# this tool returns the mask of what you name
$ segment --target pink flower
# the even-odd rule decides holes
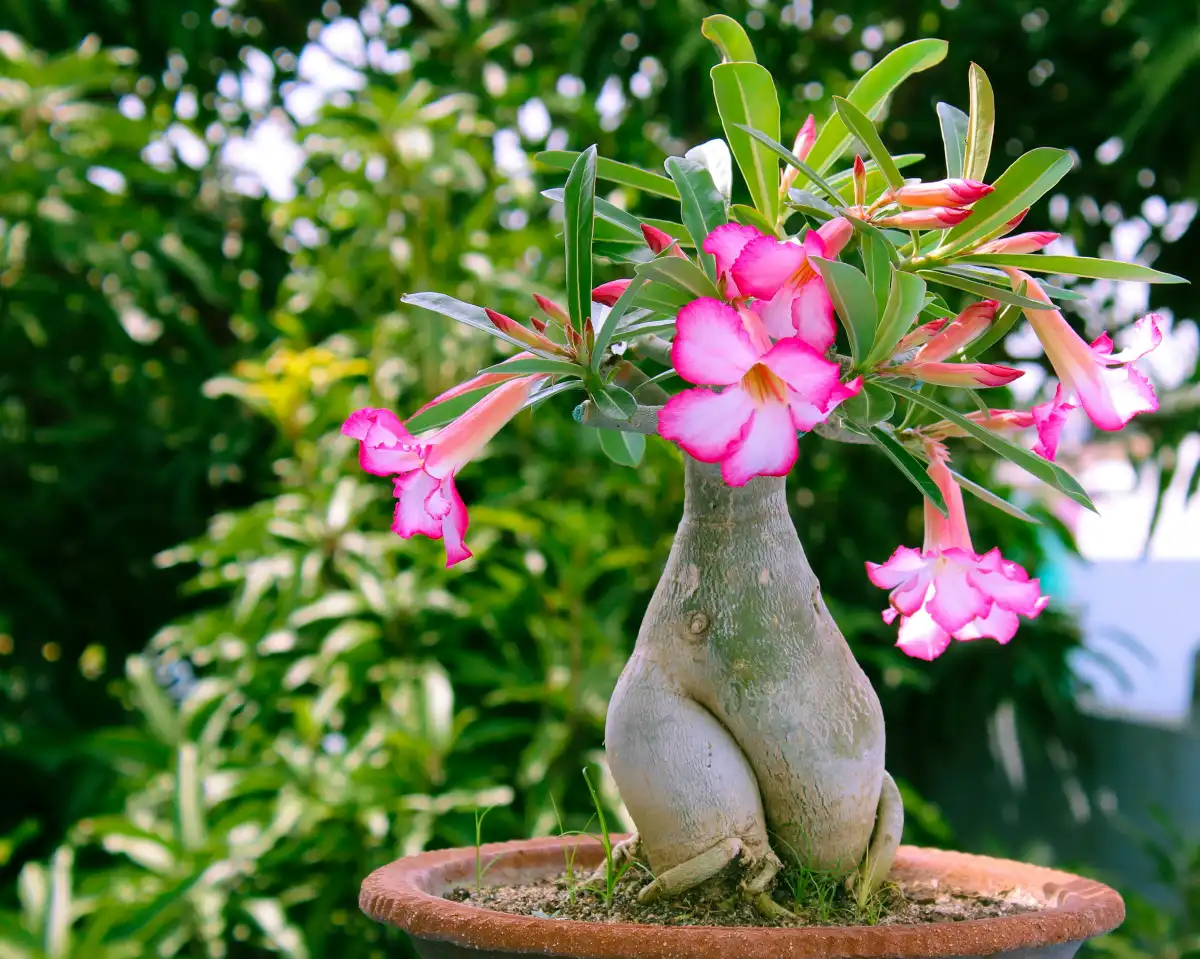
[[[978,181],[960,178],[954,178],[928,183],[918,183],[904,186],[889,192],[889,197],[904,206],[924,208],[937,207],[959,207],[970,204],[992,192],[994,187]]]
[[[893,356],[902,357],[916,345],[917,350],[910,360],[894,366],[884,367],[881,372],[915,379],[940,385],[966,387],[994,387],[1008,384],[1024,374],[1020,370],[995,364],[942,362],[960,351],[984,333],[991,324],[998,304],[996,300],[984,300],[971,305],[951,321],[936,320],[919,327],[899,342]]]
[[[986,388],[1007,385],[1025,374],[1022,370],[996,364],[976,363],[914,362],[886,368],[885,372],[890,375],[905,377],[944,386],[970,388]]]
[[[610,307],[614,306],[631,282],[631,279],[625,278],[610,281],[595,287],[592,291],[591,296],[592,300]]]
[[[819,231],[809,231],[801,243],[779,241],[772,237],[760,236],[746,243],[732,266],[732,275],[741,294],[756,298],[752,308],[761,318],[768,333],[776,339],[798,336],[815,350],[822,353],[832,346],[836,338],[836,325],[833,304],[821,276],[809,260],[809,256],[827,257],[829,252]]]
[[[352,414],[342,426],[342,433],[360,441],[359,462],[364,470],[375,475],[395,477],[393,493],[397,501],[391,530],[406,539],[418,534],[446,542],[447,568],[473,555],[463,542],[469,522],[466,508],[455,487],[454,476],[523,407],[535,384],[546,377],[538,375],[511,378],[431,437],[416,439],[389,409],[361,409]]]
[[[983,335],[993,322],[999,301],[988,299],[971,304],[947,324],[939,326],[935,333],[914,357],[917,362],[926,362],[944,360],[954,355]]]
[[[1054,398],[1050,401],[1032,407],[1030,413],[1037,430],[1038,442],[1033,448],[1034,452],[1051,462],[1055,459],[1061,433],[1069,413],[1079,405],[1067,402],[1063,395],[1063,388],[1061,383],[1057,386]]]
[[[974,411],[966,415],[967,418],[985,428],[995,432],[1016,431],[1030,428],[1035,425],[1034,414],[1030,411],[989,409],[986,415],[981,411]],[[961,438],[969,435],[963,428],[947,420],[943,420],[920,428],[920,434],[934,440],[941,440],[954,437]]]
[[[786,475],[798,456],[797,431],[806,431],[824,420],[837,404],[860,391],[860,379],[842,385],[838,367],[796,336],[772,344],[760,319],[748,310],[739,311],[713,298],[701,298],[686,305],[678,314],[677,333],[672,348],[673,365],[683,378],[696,385],[724,387],[720,393],[702,388],[687,390],[671,398],[658,415],[658,432],[701,462],[720,463],[726,484],[740,487],[757,475]]]
[[[1061,234],[1049,231],[1037,231],[1018,234],[993,240],[982,245],[972,252],[979,254],[1018,254],[1038,252],[1056,240]]]
[[[931,461],[928,471],[945,498],[949,515],[943,516],[928,498],[925,502],[925,542],[923,550],[900,546],[884,564],[866,563],[868,577],[874,585],[890,590],[888,609],[882,615],[887,624],[901,617],[897,646],[909,656],[930,661],[946,650],[952,638],[962,641],[988,637],[1006,645],[1016,633],[1021,615],[1035,619],[1049,601],[1041,595],[1039,581],[1030,578],[1022,566],[1004,559],[997,548],[980,555],[972,547],[960,490],[947,465],[946,449],[933,442],[927,446]]]
[[[853,234],[853,225],[847,218],[838,216],[828,221],[817,230],[817,234],[821,238],[825,245],[827,257],[836,257],[846,245]]]
[[[937,230],[958,225],[970,215],[970,210],[947,207],[929,207],[931,208],[908,210],[886,216],[874,218],[872,222],[877,226],[921,230]]]
[[[717,227],[706,237],[702,245],[703,251],[714,257],[718,279],[724,284],[720,287],[726,299],[731,301],[744,296],[732,275],[732,267],[748,243],[765,236],[753,227],[736,223],[728,223]]]
[[[1007,269],[1015,290],[1026,283],[1025,295],[1047,304],[1047,309],[1025,309],[1025,313],[1062,384],[1061,403],[1071,403],[1077,398],[1091,421],[1102,430],[1113,431],[1121,429],[1138,413],[1158,410],[1157,397],[1148,380],[1131,364],[1160,345],[1162,337],[1157,314],[1149,314],[1134,323],[1134,345],[1119,353],[1113,353],[1113,342],[1106,333],[1088,345],[1070,326],[1038,283],[1022,271]]]

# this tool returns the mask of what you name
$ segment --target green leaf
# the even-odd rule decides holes
[[[633,416],[637,409],[637,402],[632,393],[620,387],[609,385],[605,385],[590,393],[591,398],[600,412],[612,419],[627,421]]]
[[[527,345],[501,332],[487,316],[483,308],[440,293],[419,292],[406,294],[400,298],[402,302],[436,312],[496,337],[512,344],[524,351],[539,352]]]
[[[967,128],[969,123],[969,116],[959,109],[944,102],[938,102],[936,108],[944,146],[947,178],[962,178],[965,161]]]
[[[899,341],[909,330],[924,307],[926,284],[919,276],[893,269],[885,308],[865,365],[870,368],[888,359]]]
[[[1009,267],[1031,272],[1061,274],[1080,277],[1151,283],[1188,283],[1184,278],[1149,268],[1140,264],[1089,257],[1050,255],[1040,253],[1020,254],[998,254],[975,254],[962,257],[953,262],[1000,267]]]
[[[788,192],[787,205],[791,208],[802,213],[806,216],[821,221],[827,221],[839,215],[838,211],[826,201],[812,192],[792,189]]]
[[[860,431],[871,439],[891,460],[906,478],[944,515],[948,514],[946,503],[940,489],[928,474],[923,463],[919,460],[890,433],[876,426],[863,427]]]
[[[878,319],[876,303],[871,287],[863,273],[849,263],[815,257],[809,257],[820,272],[839,316],[847,331],[855,366],[861,366],[873,340]]]
[[[679,309],[691,301],[692,297],[685,292],[675,287],[659,282],[647,282],[635,298],[635,306],[674,318]],[[639,268],[645,266],[650,264],[639,264]]]
[[[638,295],[645,281],[643,277],[635,276],[614,305],[595,328],[595,339],[590,361],[590,365],[593,371],[597,371],[609,344],[620,323]]]
[[[728,143],[746,182],[754,205],[770,223],[776,223],[779,212],[779,164],[773,152],[746,132],[744,126],[754,127],[777,141],[780,134],[780,110],[774,81],[769,71],[757,63],[731,62],[717,65],[711,71],[716,102]]]
[[[564,189],[565,221],[564,235],[565,245],[567,306],[571,325],[577,332],[582,332],[591,314],[592,266],[592,246],[594,226],[596,163],[597,152],[594,144],[581,153],[573,165]]]
[[[905,44],[890,53],[862,76],[846,99],[870,119],[878,118],[887,99],[902,82],[914,73],[925,70],[939,63],[946,55],[947,45],[945,41],[934,39],[922,39]],[[821,174],[828,169],[850,145],[853,138],[840,115],[834,115],[826,122],[807,158],[808,164]]]
[[[1059,466],[983,427],[954,410],[929,397],[910,389],[888,381],[880,381],[880,385],[906,399],[929,410],[956,425],[1000,456],[1013,463],[1043,482],[1061,491],[1074,501],[1092,511],[1097,512],[1086,492],[1072,476]]]
[[[882,235],[864,234],[860,242],[860,250],[864,265],[865,274],[874,294],[878,313],[882,315],[888,300],[890,288],[892,284],[891,272],[890,245]]]
[[[990,82],[985,72],[975,63],[971,63],[969,73],[970,108],[968,125],[965,137],[965,147],[962,177],[983,182],[985,178],[992,145],[995,115],[994,97]]]
[[[889,186],[895,189],[903,186],[904,179],[887,149],[884,145],[873,122],[848,100],[835,96],[833,100],[838,114],[847,128],[865,147],[878,166]]]
[[[516,375],[541,374],[582,376],[584,371],[582,367],[568,360],[536,357],[538,358],[516,359],[487,367],[481,370],[480,374],[499,373],[510,373]]]
[[[870,237],[880,244],[881,249],[886,253],[890,262],[894,264],[899,264],[900,258],[895,245],[889,238],[888,232],[884,231],[857,217],[844,213],[843,215],[857,232]]]
[[[644,240],[639,220],[633,215],[600,197],[595,197],[594,204],[596,218],[614,225],[636,237],[638,243],[644,245]],[[565,202],[565,191],[562,187],[542,191],[543,196],[555,202]]]
[[[650,318],[633,323],[628,326],[622,326],[614,333],[614,339],[621,340],[628,340],[637,336],[666,333],[673,333],[676,325],[676,320],[674,316],[664,317],[653,313]]]
[[[596,163],[596,178],[671,199],[679,200],[678,193],[672,181],[665,177],[630,165],[599,156]],[[575,151],[544,151],[534,155],[535,160],[555,169],[571,170],[580,154]]]
[[[501,384],[492,384],[457,395],[409,418],[404,424],[412,433],[416,434],[443,426],[452,421],[465,412],[475,403]]]
[[[700,297],[710,297],[719,298],[719,294],[711,279],[689,259],[672,255],[663,255],[651,261],[637,266],[635,271],[638,275],[686,293],[691,300]]]
[[[826,178],[829,184],[848,200],[853,197],[853,169],[850,167]],[[867,159],[864,164],[867,175],[867,189],[869,197],[882,190],[887,181],[873,159]],[[925,153],[897,154],[892,159],[898,169],[903,169],[919,162],[925,158]]]
[[[701,34],[716,46],[725,61],[736,62],[757,62],[755,52],[749,38],[741,24],[726,15],[718,14],[703,18],[701,29]]]
[[[729,211],[735,221],[743,225],[748,225],[753,227],[766,235],[773,236],[778,236],[778,232],[772,224],[768,222],[764,216],[752,207],[741,204],[732,204]]]
[[[1046,309],[1046,303],[1014,293],[1011,289],[992,285],[983,281],[946,270],[918,270],[915,274],[931,282],[1005,303],[1032,309]]]
[[[665,163],[666,169],[680,193],[682,218],[697,250],[701,250],[705,239],[711,231],[727,222],[726,204],[724,197],[717,188],[707,168],[696,162],[682,157],[669,157]],[[712,255],[700,252],[700,260],[706,274],[712,279],[716,279],[715,260]]]
[[[839,408],[845,416],[864,427],[889,420],[895,410],[895,396],[872,383],[865,383],[858,394],[844,401]]]
[[[1072,158],[1066,151],[1049,148],[1035,148],[1016,160],[993,184],[995,190],[974,203],[970,216],[947,233],[934,254],[943,257],[966,248],[979,240],[1000,229],[1018,213],[1029,207],[1057,184],[1072,167]]]
[[[612,461],[622,466],[635,467],[642,462],[646,445],[646,437],[641,433],[623,430],[599,429],[598,434],[601,448]]]
[[[993,492],[953,471],[950,472],[960,486],[983,501],[1015,518],[1034,525],[1042,525],[1041,521],[1022,510]]]
[[[738,123],[736,127],[754,140],[764,148],[801,172],[824,191],[835,208],[842,209],[845,205],[839,192],[807,164],[799,159],[776,139],[754,126]]]

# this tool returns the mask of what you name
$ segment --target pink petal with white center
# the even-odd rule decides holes
[[[1050,461],[1054,461],[1062,430],[1069,413],[1079,406],[1064,400],[1063,387],[1059,383],[1054,397],[1051,401],[1033,406],[1030,412],[1033,419],[1033,424],[1037,430],[1038,440],[1032,451]]]
[[[740,487],[756,476],[768,475],[777,476],[785,475],[795,463],[799,451],[796,433],[787,408],[783,403],[766,403],[756,408],[750,421],[748,430],[739,442],[734,445],[730,454],[722,461],[722,475],[727,485]]]
[[[443,494],[448,503],[449,508],[442,524],[447,559],[446,564],[447,568],[472,556],[471,552],[465,545],[464,540],[469,524],[469,519],[466,507],[458,493],[452,476],[448,476],[443,482]]]
[[[739,315],[733,308],[713,298],[706,297],[692,301],[679,311],[676,324],[677,333],[671,351],[673,366],[684,379],[699,385],[727,385],[735,383],[757,362],[759,354],[754,347]]]
[[[900,614],[895,608],[889,606],[881,612],[881,617],[887,625],[891,625]]]
[[[1007,644],[1017,632],[1019,625],[1019,619],[1016,613],[1006,610],[997,603],[992,608],[986,617],[978,618],[953,634],[953,638],[962,641],[967,641],[983,638],[991,638],[1002,644]]]
[[[779,340],[763,357],[760,361],[806,401],[822,409],[826,407],[834,390],[839,386],[840,368],[838,364],[828,360],[809,344],[796,337]]]
[[[1130,365],[1111,369],[1098,366],[1079,372],[1073,384],[1081,404],[1094,424],[1102,430],[1111,431],[1121,430],[1136,414],[1157,411],[1158,401],[1154,390],[1147,378]]]
[[[828,350],[835,343],[837,327],[833,302],[821,277],[818,275],[801,285],[791,303],[791,321],[796,335],[822,353]]]
[[[663,438],[676,443],[686,452],[701,462],[716,463],[728,455],[732,446],[744,437],[754,408],[752,401],[738,386],[731,386],[719,394],[703,388],[686,390],[670,398],[658,415],[658,432]]]
[[[934,594],[926,606],[929,612],[938,624],[951,633],[961,628],[974,619],[986,615],[990,609],[991,603],[987,596],[971,582],[968,574],[969,568],[966,563],[951,561],[937,571],[934,578]],[[944,557],[951,551],[945,551]]]
[[[800,291],[800,285],[793,280],[788,280],[770,299],[758,298],[751,304],[751,308],[760,319],[765,329],[772,338],[781,339],[795,335],[795,322],[793,316],[793,304]]]
[[[935,622],[926,610],[922,608],[913,615],[902,619],[898,634],[897,647],[908,656],[924,660],[931,661],[943,653],[950,644],[951,636]]]
[[[1133,334],[1127,347],[1118,353],[1112,353],[1112,341],[1105,333],[1102,338],[1107,341],[1107,348],[1102,351],[1108,355],[1104,358],[1109,364],[1133,362],[1141,358],[1161,345],[1163,337],[1159,324],[1161,317],[1156,314],[1149,314],[1137,320],[1133,327]],[[1093,349],[1097,349],[1098,340],[1092,344]]]
[[[746,245],[750,241],[761,238],[763,234],[753,227],[734,223],[728,223],[717,227],[706,237],[702,245],[703,251],[714,256],[717,272],[721,274],[728,273]]]
[[[1040,590],[1040,581],[1036,579],[1016,579],[1006,576],[1000,572],[989,572],[977,568],[970,571],[968,577],[971,583],[989,597],[993,602],[1007,610],[1032,618],[1039,614],[1042,597]]]
[[[440,431],[435,437],[425,458],[424,466],[432,475],[442,478],[455,472],[476,456],[497,432],[522,409],[536,384],[546,378],[538,373],[512,379],[485,396]]]
[[[905,616],[913,615],[927,604],[929,597],[934,571],[932,566],[895,589],[889,595],[889,603]]]
[[[355,412],[344,423],[341,430],[343,434],[360,440],[359,459],[361,467],[368,473],[383,476],[393,475],[419,468],[421,464],[418,442],[391,411],[384,409],[363,409]]]
[[[416,535],[424,535],[432,539],[441,539],[443,530],[443,520],[429,513],[426,503],[438,489],[441,481],[419,468],[394,479],[394,494],[397,500],[392,527],[392,531],[406,540]]]
[[[797,430],[804,432],[810,431],[818,424],[826,421],[831,413],[841,402],[859,393],[862,385],[861,377],[857,377],[852,381],[846,384],[837,383],[824,403],[819,406],[812,403],[808,398],[794,390],[789,390],[788,402],[794,424]]]
[[[918,550],[900,545],[888,560],[881,564],[870,562],[865,563],[869,582],[880,588],[890,590],[910,581],[914,577],[920,575],[932,562]]]
[[[807,253],[804,247],[795,243],[778,241],[771,237],[761,236],[747,243],[733,264],[732,273],[742,294],[769,300],[807,265]]]

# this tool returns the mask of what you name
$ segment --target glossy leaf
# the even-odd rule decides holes
[[[729,16],[718,14],[704,18],[701,27],[701,34],[715,45],[725,61],[748,62],[757,62],[752,43],[741,24]]]
[[[577,331],[582,332],[591,314],[593,220],[595,205],[596,160],[597,152],[594,145],[582,152],[574,163],[564,188],[565,225],[564,230],[566,270],[566,289],[567,307],[571,325]]]
[[[835,96],[833,100],[836,110],[849,131],[863,144],[883,175],[885,180],[890,187],[896,189],[903,185],[904,179],[887,149],[884,145],[872,120],[845,98]]]
[[[995,117],[994,95],[990,82],[986,74],[978,64],[972,63],[969,71],[970,110],[965,142],[963,173],[964,178],[985,182],[987,168],[992,146]]]
[[[601,449],[616,464],[628,467],[637,467],[643,459],[646,445],[646,437],[642,433],[624,430],[599,429],[598,434]]]
[[[839,316],[847,331],[855,366],[861,366],[873,340],[878,319],[875,297],[864,274],[849,263],[815,257],[809,258],[820,272]]]
[[[911,328],[925,304],[926,284],[921,277],[892,268],[890,285],[886,303],[876,334],[865,365],[869,368],[885,361],[890,357],[897,343]]]
[[[711,297],[718,298],[719,294],[712,280],[691,260],[675,256],[663,255],[648,263],[639,265],[636,269],[638,275],[683,292],[691,299],[702,297]]]
[[[944,148],[947,178],[961,178],[964,174],[967,129],[969,122],[968,114],[945,102],[938,102],[936,107]]]
[[[753,138],[744,129],[751,126],[777,141],[780,134],[780,110],[774,81],[769,71],[757,63],[730,62],[717,65],[711,71],[716,102],[728,143],[748,188],[755,207],[771,223],[776,222],[779,211],[779,166],[776,154],[760,141]]]
[[[635,306],[647,309],[673,318],[679,309],[695,298],[687,293],[673,286],[660,282],[648,282],[640,291],[635,299]],[[648,264],[640,264],[639,268]]]
[[[484,368],[480,373],[511,373],[515,375],[546,374],[551,375],[582,375],[584,371],[579,365],[568,360],[536,357],[525,359],[516,359]]]
[[[1006,223],[1023,210],[1029,207],[1054,187],[1071,168],[1073,161],[1066,151],[1049,148],[1035,148],[1016,160],[994,183],[994,190],[974,203],[971,215],[947,233],[936,253],[943,256],[966,248],[987,235],[1003,228]]]
[[[870,426],[861,430],[893,463],[926,499],[930,500],[944,516],[948,513],[943,494],[929,475],[924,464],[896,439],[892,433],[877,426]]]
[[[711,231],[727,222],[726,201],[716,186],[707,168],[697,162],[681,157],[669,157],[664,165],[680,193],[682,219],[697,249],[701,251],[704,241]],[[712,255],[700,252],[700,260],[706,274],[712,279],[716,279],[715,260]]]
[[[984,298],[997,300],[1002,303],[1011,304],[1025,308],[1044,309],[1045,303],[1016,293],[1007,287],[996,286],[977,279],[947,270],[920,270],[915,273],[927,281],[977,295]]]
[[[624,421],[629,420],[637,410],[637,403],[632,393],[620,387],[609,385],[605,385],[590,394],[599,412],[612,419]]]
[[[743,204],[732,204],[729,212],[736,222],[753,227],[765,235],[771,235],[778,236],[778,232],[771,223],[767,221],[765,217],[754,208]]]
[[[990,266],[1015,268],[1028,272],[1050,273],[1091,278],[1138,282],[1170,284],[1189,282],[1183,278],[1135,263],[1088,257],[1049,255],[1040,253],[1025,254],[975,254],[962,257],[954,262]]]
[[[738,128],[783,161],[803,173],[824,192],[827,198],[836,208],[840,209],[846,206],[837,190],[806,163],[800,160],[776,139],[759,129],[749,125],[739,124]]]
[[[525,351],[538,352],[525,344],[501,332],[487,316],[483,308],[465,302],[444,294],[428,292],[409,293],[401,297],[402,302],[436,312],[469,326],[473,327],[512,344]]]
[[[896,404],[894,395],[871,382],[864,384],[858,394],[845,400],[839,408],[845,416],[864,427],[887,421],[893,415]]]
[[[666,177],[617,161],[598,156],[596,164],[596,178],[671,199],[679,199],[677,191],[672,181]],[[570,170],[580,154],[575,151],[544,151],[536,154],[534,159],[553,169]]]
[[[947,45],[945,41],[934,39],[921,39],[902,45],[887,55],[861,77],[846,99],[870,119],[877,119],[888,98],[902,82],[914,73],[928,69],[940,62],[946,55]],[[849,147],[854,138],[839,115],[834,115],[828,119],[807,158],[808,164],[819,173],[826,171]]]
[[[1038,456],[1034,453],[983,427],[949,407],[930,397],[890,381],[880,381],[880,385],[912,403],[919,405],[958,426],[971,436],[1005,459],[1013,463],[1043,482],[1057,489],[1079,504],[1092,511],[1097,512],[1094,505],[1081,485],[1063,468]]]
[[[992,491],[972,481],[952,470],[951,474],[962,488],[971,493],[981,500],[1015,518],[1034,525],[1041,525],[1041,521],[1006,500]]]
[[[891,275],[892,271],[890,255],[891,246],[881,234],[863,234],[860,243],[860,251],[863,261],[865,274],[874,294],[878,313],[882,316],[889,297],[889,292],[893,282]]]

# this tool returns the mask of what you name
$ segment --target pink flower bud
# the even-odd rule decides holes
[[[675,239],[665,232],[648,224],[642,223],[641,229],[645,242],[652,252],[657,255],[669,249],[672,255],[683,257],[685,256],[679,247]]]
[[[534,293],[533,296],[539,308],[549,317],[564,326],[569,325],[569,316],[566,309],[554,301],[539,294]]]
[[[853,227],[849,220],[844,217],[837,217],[822,225],[816,232],[825,245],[825,256],[831,258],[837,256],[849,241],[853,233]]]
[[[853,167],[853,178],[855,205],[861,207],[865,206],[866,202],[867,188],[867,174],[865,169],[865,165],[860,155],[856,155]]]
[[[970,210],[945,207],[934,207],[925,209],[909,210],[876,219],[872,222],[879,227],[894,227],[902,229],[931,230],[948,228],[963,222],[970,214]]]
[[[631,279],[618,279],[599,285],[592,290],[592,300],[610,307],[614,305],[630,283]]]
[[[982,335],[992,323],[999,302],[995,300],[983,300],[970,305],[947,325],[936,333],[917,354],[915,362],[920,363],[944,360],[954,355]]]
[[[1049,231],[1040,231],[1017,234],[988,242],[977,248],[973,252],[981,254],[1004,254],[1033,253],[1041,250],[1058,238],[1060,234]]]
[[[798,133],[793,145],[792,152],[799,160],[804,161],[810,153],[816,138],[815,117],[810,114]],[[794,167],[789,165],[785,169],[782,176],[781,193],[786,195],[798,176],[799,171]]]
[[[506,315],[497,312],[485,307],[485,313],[497,329],[519,342],[546,352],[562,354],[562,349],[539,332],[532,331]]]
[[[931,207],[959,207],[968,205],[993,191],[994,187],[978,181],[959,178],[954,178],[928,183],[919,183],[905,186],[890,192],[890,196],[903,206],[924,208]]]

